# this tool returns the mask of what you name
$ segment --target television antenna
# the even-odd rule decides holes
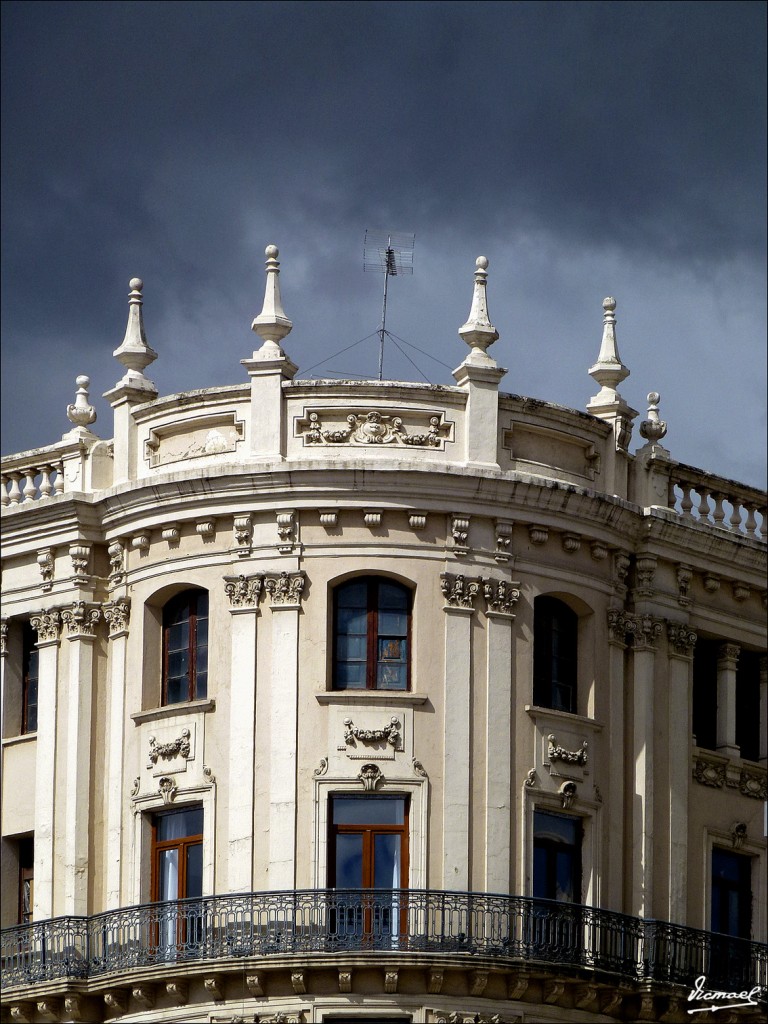
[[[384,273],[383,299],[381,325],[378,331],[379,341],[378,379],[383,380],[384,338],[390,335],[386,328],[386,319],[389,277],[413,274],[413,256],[415,235],[407,233],[390,233],[378,232],[367,229],[364,241],[364,272]]]

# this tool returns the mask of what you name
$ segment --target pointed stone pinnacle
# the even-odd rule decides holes
[[[252,329],[262,338],[264,343],[258,351],[259,356],[263,358],[272,358],[284,355],[279,343],[291,332],[293,324],[286,316],[282,304],[279,283],[280,264],[277,258],[279,251],[276,245],[269,245],[265,250],[266,281],[264,302],[261,313],[253,320]]]
[[[495,365],[495,361],[487,353],[487,349],[500,335],[489,320],[486,291],[488,258],[480,255],[476,260],[476,269],[474,275],[474,285],[472,302],[468,320],[458,331],[459,335],[470,347],[471,351],[466,361]]]
[[[143,370],[157,358],[157,354],[147,343],[143,320],[142,308],[143,300],[142,296],[143,282],[140,278],[132,278],[129,283],[130,290],[129,299],[129,313],[125,335],[122,343],[112,354],[126,369],[125,382],[134,386],[146,389],[148,385],[155,387],[144,377]]]
[[[616,320],[615,316],[616,300],[612,297],[606,297],[603,301],[604,317],[603,332],[601,346],[597,362],[587,371],[601,387],[601,392],[593,399],[602,403],[607,402],[616,402],[620,397],[616,388],[630,373],[629,369],[622,364],[618,351],[616,337]]]

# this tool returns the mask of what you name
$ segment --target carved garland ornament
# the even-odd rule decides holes
[[[363,729],[354,727],[351,718],[346,718],[344,722],[345,730],[344,736],[346,745],[354,745],[358,740],[364,743],[374,743],[384,740],[396,750],[402,750],[400,727],[400,721],[393,715],[389,724],[380,729]]]
[[[553,734],[548,734],[548,757],[550,761],[560,761],[567,764],[573,764],[584,766],[588,763],[588,757],[587,752],[588,742],[584,740],[580,749],[576,751],[569,751],[562,747],[557,745],[556,736]]]
[[[149,760],[156,765],[159,758],[168,759],[174,758],[178,755],[185,759],[189,758],[191,748],[190,739],[190,730],[186,728],[182,730],[181,735],[174,740],[170,742],[159,744],[154,736],[151,736],[149,740],[150,747],[149,754]]]
[[[444,422],[441,415],[431,415],[425,432],[407,432],[401,416],[384,414],[376,410],[366,412],[351,413],[346,416],[347,427],[338,429],[324,429],[319,411],[311,411],[305,420],[299,422],[299,426],[306,425],[302,437],[306,445],[348,444],[353,445],[388,445],[441,448],[446,440],[450,440],[452,424]]]

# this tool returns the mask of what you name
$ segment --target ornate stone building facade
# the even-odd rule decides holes
[[[3,458],[2,789],[3,1021],[359,1022],[688,1020],[689,996],[707,988],[749,994],[737,1020],[760,1019],[768,985],[766,937],[766,505],[764,493],[674,461],[654,392],[632,453],[635,413],[617,391],[628,371],[617,354],[614,299],[604,300],[602,346],[590,373],[600,387],[585,413],[499,391],[504,373],[487,350],[498,336],[486,309],[487,259],[478,258],[456,387],[301,379],[282,345],[292,326],[281,305],[276,248],[268,247],[264,310],[252,323],[261,344],[244,363],[245,383],[161,398],[144,372],[156,356],[145,340],[141,281],[132,279],[127,334],[115,354],[125,373],[107,395],[114,412],[113,439],[98,439],[85,376],[67,413],[73,427],[51,446]]]

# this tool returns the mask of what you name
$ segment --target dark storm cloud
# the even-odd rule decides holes
[[[676,307],[684,323],[669,330],[697,363],[688,407],[716,402],[708,372],[753,406],[751,436],[761,429],[761,321],[720,324],[734,358],[755,365],[730,381],[711,333],[721,308],[708,303],[721,288],[723,303],[760,310],[765,213],[765,7],[755,3],[4,3],[4,294],[6,451],[49,442],[67,426],[61,419],[75,373],[89,372],[99,393],[116,379],[111,350],[121,341],[127,278],[138,272],[145,278],[150,339],[162,356],[151,372],[162,391],[240,380],[236,360],[249,353],[248,318],[258,311],[261,250],[272,239],[281,245],[288,310],[297,326],[289,342],[304,367],[376,328],[379,283],[356,277],[365,226],[417,231],[418,279],[400,284],[402,333],[437,356],[451,337],[450,365],[462,358],[455,332],[468,301],[468,262],[481,250],[492,256],[491,315],[528,350],[510,349],[496,357],[522,374],[509,388],[539,387],[539,396],[581,405],[591,392],[585,370],[596,354],[601,295],[624,286],[635,322]],[[630,360],[639,393],[692,372],[645,339]],[[579,373],[578,388],[541,375],[541,353],[549,369],[554,345],[565,377]],[[752,476],[761,471],[753,449],[746,456]],[[721,472],[736,453],[724,444]],[[676,301],[671,293],[685,279],[687,293]],[[108,417],[100,408],[99,427],[108,435]]]

